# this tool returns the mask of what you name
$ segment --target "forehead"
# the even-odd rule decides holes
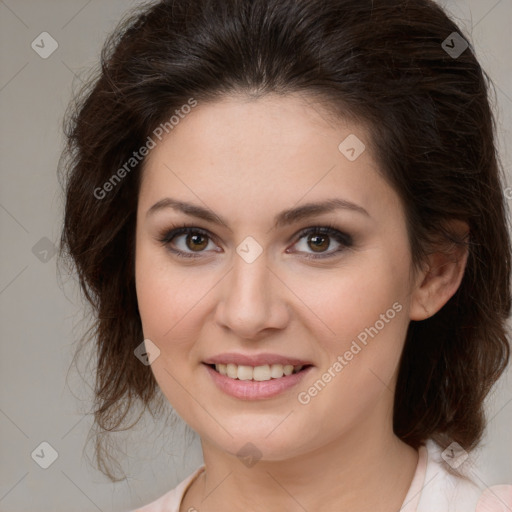
[[[376,213],[390,201],[396,201],[396,195],[382,177],[372,154],[368,132],[363,126],[341,119],[336,122],[322,107],[298,95],[281,96],[269,95],[255,100],[244,97],[227,97],[212,103],[199,104],[165,135],[148,154],[144,165],[139,202],[146,208],[169,192],[174,197],[210,201],[226,210],[231,205],[236,206],[238,215],[249,209],[255,214],[263,203],[275,210],[303,201],[308,202],[338,196],[359,204]]]

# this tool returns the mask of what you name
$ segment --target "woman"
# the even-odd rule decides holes
[[[95,419],[100,430],[117,429],[137,399],[149,409],[162,395],[200,437],[205,463],[177,487],[138,511],[339,510],[396,512],[501,510],[503,503],[512,508],[512,486],[483,484],[471,474],[471,455],[484,431],[483,400],[508,363],[509,349],[504,326],[510,310],[510,244],[485,74],[458,28],[433,1],[300,0],[174,0],[147,5],[122,23],[103,48],[101,72],[74,107],[67,129],[66,208],[61,248],[76,266],[83,291],[95,309],[98,358]],[[102,444],[98,444],[98,462],[105,468]]]

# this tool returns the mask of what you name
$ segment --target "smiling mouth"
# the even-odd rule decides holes
[[[230,364],[208,364],[208,366],[222,375],[234,380],[241,380],[266,381],[274,379],[279,379],[294,374],[299,373],[312,365],[297,365],[299,366],[275,364],[269,365],[253,366]]]

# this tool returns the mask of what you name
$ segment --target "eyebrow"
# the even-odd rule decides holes
[[[306,218],[316,215],[328,213],[340,209],[354,211],[370,217],[369,213],[362,207],[354,203],[344,199],[338,198],[332,198],[320,202],[308,203],[298,207],[285,210],[276,215],[274,219],[274,228],[292,224]],[[196,205],[167,197],[160,200],[147,210],[146,217],[154,214],[158,211],[170,208],[175,210],[207,221],[216,224],[228,225],[226,221],[209,209]]]

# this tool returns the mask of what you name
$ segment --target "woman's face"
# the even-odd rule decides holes
[[[316,450],[344,436],[355,439],[391,431],[393,396],[397,368],[410,316],[412,286],[411,259],[404,214],[398,195],[380,175],[370,149],[368,134],[361,126],[340,122],[335,125],[298,95],[280,97],[271,95],[255,100],[230,97],[215,103],[197,105],[151,150],[146,161],[138,204],[136,238],[136,287],[144,334],[161,352],[150,366],[160,387],[178,414],[211,446],[236,455],[250,449],[267,460],[282,460]],[[190,233],[171,235],[173,228],[190,227]],[[301,364],[305,368],[288,376],[290,364],[296,371]],[[206,363],[222,364],[216,370]]]

